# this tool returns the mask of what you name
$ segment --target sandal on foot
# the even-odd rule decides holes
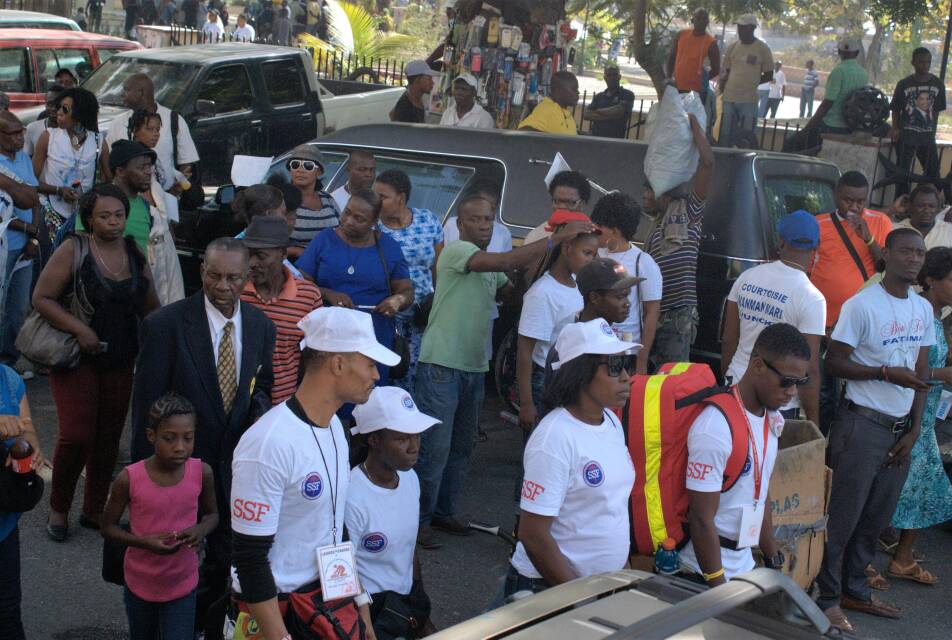
[[[870,588],[880,591],[888,591],[890,588],[890,583],[871,565],[867,565],[865,572],[867,579],[867,583]]]
[[[852,633],[854,632],[854,628],[843,611],[840,606],[834,606],[827,609],[823,612],[831,623],[831,625],[843,632]]]
[[[909,580],[915,582],[926,585],[934,585],[938,583],[938,579],[935,575],[924,569],[917,562],[913,561],[910,565],[901,566],[894,560],[889,563],[887,573],[890,577]]]
[[[841,597],[841,607],[845,609],[855,610],[872,615],[892,619],[901,619],[901,610],[890,603],[881,600],[874,595],[867,601],[844,594]]]

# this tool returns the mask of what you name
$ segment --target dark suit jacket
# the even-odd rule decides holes
[[[271,407],[271,391],[273,383],[272,358],[275,341],[275,327],[262,311],[241,301],[242,332],[240,373],[237,392],[230,415],[226,417],[218,383],[216,363],[202,291],[190,297],[166,306],[147,317],[140,328],[140,349],[136,363],[132,401],[132,461],[148,457],[153,452],[145,434],[151,405],[165,393],[174,392],[188,398],[196,408],[197,422],[194,455],[208,463],[214,471],[220,488],[230,488],[230,467],[233,450],[244,431]]]

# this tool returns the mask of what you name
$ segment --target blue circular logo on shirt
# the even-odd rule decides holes
[[[742,471],[741,476],[745,476],[750,473],[752,466],[752,457],[748,454]]]
[[[603,469],[596,461],[590,461],[583,468],[583,481],[589,486],[594,487],[598,487],[604,482],[605,476]]]
[[[304,479],[301,490],[305,499],[312,500],[318,499],[322,493],[323,487],[323,483],[320,475],[316,472],[311,472]]]
[[[380,553],[387,547],[387,538],[382,532],[375,532],[364,535],[361,539],[361,546],[367,551],[371,553]]]

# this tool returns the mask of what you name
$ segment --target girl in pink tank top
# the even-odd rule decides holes
[[[127,546],[124,562],[125,602],[130,631],[130,640],[190,640],[194,637],[195,592],[198,581],[198,550],[204,538],[214,530],[218,522],[212,469],[200,460],[190,457],[194,449],[195,411],[189,400],[173,394],[167,394],[155,402],[150,411],[147,435],[154,448],[153,456],[124,468],[114,481],[103,517],[102,535]],[[128,505],[130,532],[119,527],[119,520]]]

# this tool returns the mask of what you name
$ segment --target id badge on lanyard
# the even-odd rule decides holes
[[[317,556],[323,601],[327,601],[356,596],[360,591],[360,586],[357,574],[354,550],[350,541],[339,544],[323,546],[317,549]]]
[[[763,474],[766,464],[769,429],[769,413],[765,408],[763,428],[763,447],[762,456],[759,456],[754,435],[748,419],[747,426],[753,460],[751,470],[754,480],[754,495],[753,504],[743,505],[740,530],[737,545],[737,549],[758,546],[765,510],[765,501],[762,495]],[[734,395],[746,418],[746,411],[735,386]]]

